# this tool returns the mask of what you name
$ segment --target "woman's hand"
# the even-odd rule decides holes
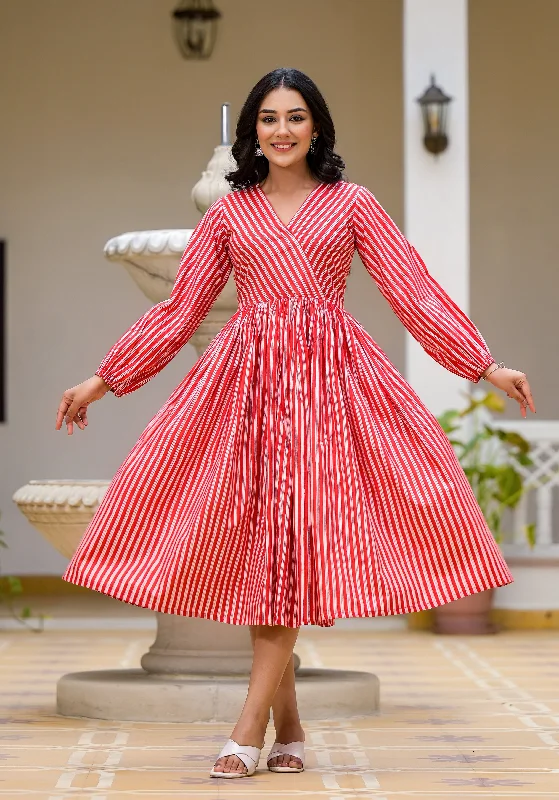
[[[521,407],[521,414],[525,419],[527,414],[527,407],[529,407],[533,413],[536,413],[535,407],[528,381],[525,374],[516,370],[503,367],[496,369],[494,364],[486,370],[490,373],[486,380],[496,387],[504,391],[509,398],[517,400]]]
[[[102,398],[110,388],[106,382],[99,376],[95,375],[78,385],[65,391],[58,409],[55,428],[60,431],[62,423],[66,422],[68,435],[72,435],[74,422],[82,431],[88,425],[87,414],[87,406],[91,403]]]

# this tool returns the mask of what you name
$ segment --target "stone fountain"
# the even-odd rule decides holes
[[[252,651],[248,628],[201,619],[156,613],[157,629],[155,641],[141,659],[141,668],[70,673],[60,679],[57,686],[57,710],[61,715],[109,719],[176,722],[214,721],[235,722],[245,701]],[[70,559],[109,484],[109,481],[66,480],[32,480],[14,494],[14,500],[28,519],[57,550]],[[154,303],[167,299],[173,286],[180,260],[192,229],[142,231],[124,233],[108,241],[104,251],[107,258],[124,266],[147,297]],[[379,704],[378,678],[371,673],[301,668],[297,655],[295,661],[299,709],[303,719],[337,718],[375,713]],[[192,199],[203,214],[215,200],[231,190],[223,175],[231,168],[232,160],[228,132],[228,104],[223,104],[221,119],[221,140],[200,180],[192,190]],[[199,356],[237,309],[236,287],[232,275],[209,313],[190,340]]]

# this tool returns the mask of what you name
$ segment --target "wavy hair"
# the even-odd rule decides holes
[[[233,189],[247,188],[263,181],[269,172],[269,162],[265,156],[256,156],[256,126],[259,109],[264,97],[273,90],[282,87],[298,91],[304,99],[311,113],[313,120],[319,127],[319,134],[316,140],[314,153],[307,152],[307,162],[313,176],[321,182],[332,183],[345,179],[343,175],[345,164],[339,155],[334,152],[335,140],[335,130],[332,118],[325,100],[315,83],[305,74],[295,68],[279,68],[270,72],[260,79],[250,92],[240,112],[236,128],[236,138],[231,151],[238,167],[224,176]]]

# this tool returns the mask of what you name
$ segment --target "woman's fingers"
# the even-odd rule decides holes
[[[87,411],[89,404],[103,397],[106,391],[100,384],[100,381],[104,384],[103,380],[95,376],[79,384],[64,391],[57,413],[55,429],[59,430],[64,422],[66,423],[69,435],[73,433],[74,425],[77,425],[83,431],[88,424]]]
[[[524,396],[519,389],[515,386],[513,386],[510,391],[510,396],[521,404],[525,402],[525,398]]]
[[[68,435],[72,435],[74,428],[74,414],[70,412],[69,408],[64,419],[65,423],[67,427],[67,431]]]
[[[55,427],[56,430],[60,430],[61,426],[64,421],[65,416],[71,401],[67,399],[63,396],[58,408]]]
[[[73,421],[81,430],[85,430],[85,425],[80,411],[77,411]]]
[[[64,421],[67,427],[67,431],[69,435],[73,434],[74,423],[83,431],[87,423],[87,406],[76,402],[75,397],[69,396],[65,393],[60,403],[57,413],[55,429],[59,431]]]
[[[83,431],[85,427],[79,406],[75,406],[73,402],[72,404],[68,409],[65,416],[65,420],[68,430],[68,434],[72,435],[73,431],[73,424],[76,424]]]
[[[527,407],[529,407],[534,414],[536,412],[531,390],[528,382],[525,376],[521,376],[518,380],[514,381],[512,386],[507,394],[511,399],[515,399],[520,404],[522,415],[525,419],[527,415]]]
[[[534,414],[536,411],[535,406],[530,387],[528,380],[524,378],[518,388],[522,394],[528,406]]]

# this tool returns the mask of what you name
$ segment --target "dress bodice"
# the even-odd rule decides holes
[[[265,302],[284,297],[311,297],[343,306],[344,294],[355,246],[350,214],[356,185],[341,181],[334,184],[317,184],[287,225],[280,220],[264,193],[257,187],[232,193],[224,198],[223,222],[228,238],[228,251],[234,273],[240,307],[252,303]]]

